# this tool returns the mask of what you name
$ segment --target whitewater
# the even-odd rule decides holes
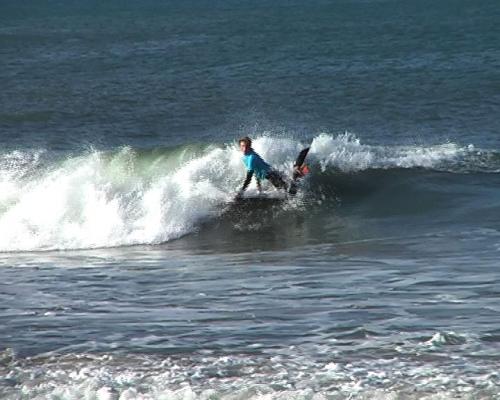
[[[171,148],[137,149],[125,147],[107,151],[91,149],[75,154],[55,154],[47,150],[15,151],[0,155],[0,251],[21,251],[79,249],[165,243],[197,231],[205,221],[219,218],[226,203],[231,202],[242,181],[244,174],[240,153],[233,143],[222,145],[188,145]],[[316,176],[331,174],[330,186],[335,187],[335,173],[352,174],[370,170],[410,169],[445,170],[457,173],[473,168],[477,170],[485,169],[479,161],[465,167],[460,164],[473,163],[470,158],[481,159],[481,153],[471,145],[462,146],[451,143],[428,146],[379,146],[365,145],[353,134],[319,134],[309,143],[286,137],[275,137],[265,134],[256,138],[254,148],[273,166],[289,175],[295,154],[310,143],[311,149],[308,160]],[[307,187],[306,181],[303,194],[318,192],[318,188]],[[494,170],[500,166],[490,162],[487,168]]]

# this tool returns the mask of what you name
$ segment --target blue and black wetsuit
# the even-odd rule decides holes
[[[247,188],[251,181],[253,175],[255,174],[257,180],[268,179],[276,188],[281,189],[287,189],[287,185],[280,173],[277,171],[272,169],[272,167],[263,160],[253,149],[249,149],[243,156],[243,161],[246,167],[247,171],[247,175],[243,185],[240,191],[241,193]]]

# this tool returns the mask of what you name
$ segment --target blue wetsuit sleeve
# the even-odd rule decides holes
[[[245,156],[244,161],[247,171],[252,171],[254,170],[255,162],[255,158],[253,154],[249,154],[251,155]]]

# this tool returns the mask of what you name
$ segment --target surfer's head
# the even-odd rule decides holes
[[[246,152],[251,148],[252,141],[251,140],[248,136],[241,138],[239,141],[240,150],[245,153]]]

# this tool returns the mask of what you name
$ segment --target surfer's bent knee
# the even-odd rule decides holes
[[[288,186],[286,182],[284,180],[282,176],[278,171],[272,170],[267,173],[266,178],[270,181],[272,185],[279,189],[284,189],[286,190]]]

